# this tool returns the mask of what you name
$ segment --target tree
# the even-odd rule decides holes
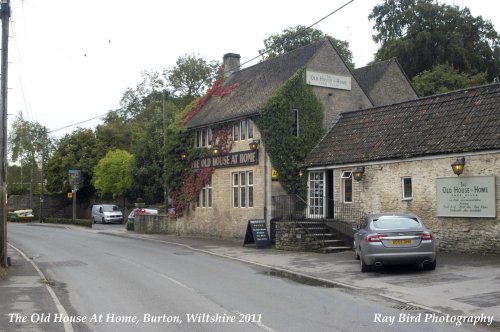
[[[449,65],[445,64],[439,64],[434,66],[431,70],[422,72],[413,78],[413,84],[419,95],[424,96],[437,94],[464,88],[471,86],[475,86],[485,84],[487,83],[486,74],[485,72],[474,75],[459,72]]]
[[[204,59],[193,54],[185,55],[177,58],[175,68],[164,70],[164,75],[174,91],[174,95],[187,98],[186,104],[190,102],[195,98],[203,94],[208,87],[212,84],[217,74],[220,63],[214,60],[209,62]]]
[[[9,176],[8,181],[12,186],[7,187],[10,193],[12,189],[18,192],[22,192],[24,183],[23,174],[29,174],[30,180],[29,192],[30,194],[30,206],[32,205],[31,196],[35,189],[35,184],[39,174],[39,163],[43,162],[45,164],[45,158],[50,152],[53,146],[52,138],[48,134],[47,128],[38,123],[25,120],[21,112],[19,112],[13,122],[11,132],[9,136],[9,147],[12,161],[19,164],[19,168],[9,168],[9,172],[13,177]],[[19,184],[21,184],[21,188],[17,187],[13,187]]]
[[[47,190],[53,192],[63,192],[70,189],[68,179],[68,169],[72,168],[81,169],[83,177],[83,182],[80,188],[85,194],[91,195],[94,191],[90,181],[93,173],[93,169],[99,160],[97,153],[97,149],[95,133],[90,129],[84,129],[80,128],[62,137],[56,145],[56,149],[48,161],[46,173],[47,185]]]
[[[459,72],[473,75],[483,72],[487,72],[487,79],[491,81],[500,75],[500,44],[499,36],[490,21],[484,21],[481,16],[473,17],[468,8],[462,8],[441,4],[434,0],[385,0],[382,4],[375,6],[368,18],[375,21],[374,29],[378,32],[373,37],[374,41],[382,44],[375,56],[375,60],[384,60],[394,57],[398,59],[408,76],[412,78],[425,70],[429,70],[437,64],[449,64]]]
[[[108,152],[105,157],[100,160],[93,170],[93,174],[92,183],[97,190],[99,195],[102,196],[110,195],[115,198],[125,195],[130,189],[132,185],[132,169],[133,155],[126,151],[117,149]]]
[[[319,30],[301,25],[297,25],[296,27],[291,27],[283,30],[281,34],[270,35],[264,42],[265,48],[259,51],[260,55],[265,59],[274,57],[291,51],[295,49],[325,38],[330,38],[340,54],[340,55],[349,67],[354,68],[354,65],[352,61],[352,53],[349,49],[349,42],[338,40]]]

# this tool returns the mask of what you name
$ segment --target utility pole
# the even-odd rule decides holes
[[[168,214],[168,196],[169,194],[168,185],[166,182],[165,174],[166,170],[166,153],[167,131],[168,121],[167,115],[167,111],[165,106],[166,100],[168,97],[169,93],[167,90],[163,90],[162,95],[162,101],[163,123],[163,160],[164,194],[165,214]]]
[[[8,53],[9,24],[10,14],[10,5],[9,0],[2,0],[0,10],[0,15],[2,22],[1,58],[1,64],[0,73],[1,77],[0,88],[0,96],[1,100],[0,105],[0,188],[1,195],[0,210],[0,266],[7,267],[8,256],[7,253],[7,91]]]
[[[41,187],[40,196],[39,221],[40,223],[44,222],[43,214],[44,192],[44,172],[45,154],[47,142],[47,131],[46,127],[43,127],[43,144],[42,148],[41,167],[41,171],[40,176],[41,178],[40,189]]]

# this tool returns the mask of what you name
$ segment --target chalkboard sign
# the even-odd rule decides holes
[[[254,244],[258,247],[271,247],[271,241],[268,234],[266,223],[265,219],[257,219],[255,220],[249,220],[248,223],[244,243],[244,245],[250,244]]]

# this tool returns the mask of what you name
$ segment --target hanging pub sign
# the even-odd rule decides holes
[[[274,168],[272,168],[271,173],[271,177],[272,181],[278,181],[279,177],[278,174],[278,170]]]
[[[257,248],[270,247],[271,245],[271,241],[267,230],[266,221],[263,219],[257,219],[253,220],[249,220],[248,223],[244,241],[244,245],[251,244],[255,244]]]
[[[191,162],[191,168],[194,169],[207,168],[211,167],[216,168],[232,167],[254,165],[258,164],[258,150],[250,150],[244,151],[237,152],[197,159]]]

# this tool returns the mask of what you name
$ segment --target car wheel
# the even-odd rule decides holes
[[[92,217],[93,223],[96,224],[96,221],[94,217]]]
[[[356,246],[354,250],[355,252],[355,258],[356,260],[360,260],[360,256],[358,250],[358,249]]]
[[[423,266],[424,270],[435,270],[436,268],[437,259],[436,259],[431,263],[427,264]]]
[[[372,270],[370,265],[367,265],[364,261],[363,257],[360,256],[361,272],[370,272]]]
[[[103,216],[101,223],[102,221],[102,224],[105,224],[105,220]]]

